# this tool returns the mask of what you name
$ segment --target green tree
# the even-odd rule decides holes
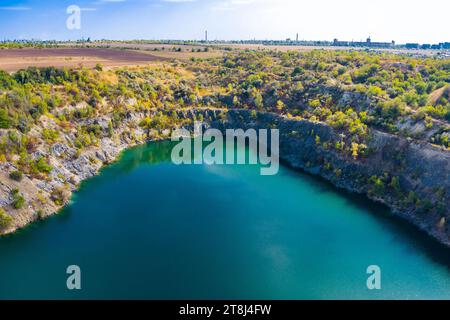
[[[25,201],[24,197],[20,194],[18,189],[14,189],[11,191],[12,197],[13,195],[13,200],[12,204],[13,208],[18,209],[22,208],[24,206],[25,202]]]
[[[0,208],[0,228],[5,228],[9,227],[12,223],[13,221],[12,217],[7,214],[3,208]]]
[[[9,129],[11,126],[11,120],[8,114],[7,110],[3,109],[0,109],[0,128],[5,129]]]
[[[255,100],[255,106],[259,109],[263,109],[263,98],[261,94],[261,93],[258,92],[256,95]]]
[[[19,171],[14,171],[10,173],[9,177],[13,180],[20,182],[21,181],[23,177],[23,173]]]

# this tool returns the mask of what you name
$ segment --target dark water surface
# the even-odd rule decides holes
[[[378,299],[450,298],[450,268],[449,251],[441,248],[410,226],[389,216],[388,210],[363,199],[340,192],[316,178],[282,167],[277,176],[260,176],[258,166],[175,166],[170,161],[171,143],[160,142],[128,150],[117,163],[104,169],[100,175],[84,183],[73,199],[73,203],[56,216],[0,240],[0,298],[65,298],[226,299]],[[382,291],[369,291],[366,286],[366,268],[370,265],[380,265],[382,272]],[[70,265],[80,265],[82,274],[82,291],[69,291],[66,287],[66,268]]]

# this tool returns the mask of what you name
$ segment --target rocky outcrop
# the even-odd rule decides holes
[[[85,125],[93,121],[103,127],[104,135],[99,138],[97,143],[85,148],[80,152],[74,147],[75,139],[75,128],[60,135],[59,141],[49,146],[46,142],[41,142],[32,156],[36,158],[43,156],[52,167],[52,171],[46,176],[41,177],[30,175],[24,175],[20,182],[15,181],[9,177],[10,173],[17,170],[10,161],[0,164],[0,204],[13,219],[13,223],[8,227],[1,230],[1,234],[8,234],[35,221],[57,213],[61,208],[69,202],[71,193],[79,187],[80,182],[96,175],[103,166],[116,160],[124,149],[145,142],[143,130],[137,124],[143,115],[136,115],[123,122],[115,131],[113,136],[109,137],[106,133],[111,117],[107,114],[95,120],[87,120],[77,124]],[[54,119],[43,117],[40,127],[36,127],[31,130],[31,135],[39,138],[43,129],[61,129],[56,126]],[[18,209],[12,208],[12,192],[16,188],[25,201],[25,205]]]

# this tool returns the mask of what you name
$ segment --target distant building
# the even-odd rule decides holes
[[[333,41],[333,46],[341,46],[348,47],[346,46],[361,47],[382,48],[388,48],[395,47],[395,41],[389,42],[372,42],[371,38],[369,37],[368,37],[365,42],[343,41],[339,41],[336,37]]]
[[[437,44],[421,44],[417,43],[397,44],[394,40],[390,42],[373,42],[370,36],[364,41],[341,41],[336,38],[331,41],[313,41],[299,40],[298,32],[294,40],[290,38],[283,40],[247,40],[231,41],[231,43],[246,44],[259,44],[271,46],[279,45],[300,46],[324,46],[347,47],[367,48],[378,49],[389,49],[393,48],[404,49],[421,49],[450,50],[450,42],[444,42]],[[445,53],[441,53],[445,56]]]
[[[417,43],[408,43],[405,45],[407,49],[419,49],[419,44]]]
[[[333,45],[336,46],[350,46],[350,42],[346,41],[339,41],[339,40],[335,38],[333,41]]]

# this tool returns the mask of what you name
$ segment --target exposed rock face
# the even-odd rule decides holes
[[[217,127],[256,128],[278,128],[280,132],[280,158],[293,167],[321,176],[340,188],[350,191],[367,195],[372,200],[383,203],[392,209],[393,213],[411,222],[445,245],[450,246],[450,229],[449,225],[450,215],[450,153],[427,143],[422,144],[389,134],[372,130],[368,144],[368,154],[362,158],[355,159],[350,155],[346,155],[331,148],[326,148],[317,144],[316,137],[319,136],[322,142],[333,142],[341,139],[339,134],[326,124],[287,119],[273,114],[260,114],[254,120],[248,110],[228,111],[229,124],[212,123]],[[389,183],[394,176],[398,181],[397,189],[385,182],[384,189],[379,192],[374,192],[374,186],[370,181],[372,177],[387,177]]]
[[[9,161],[0,165],[0,204],[14,220],[11,226],[0,231],[4,234],[10,233],[29,224],[37,219],[41,219],[56,213],[69,202],[71,193],[77,189],[80,182],[97,174],[102,167],[118,158],[122,150],[134,145],[144,142],[143,132],[136,124],[140,117],[125,121],[114,131],[114,137],[108,137],[106,134],[110,120],[110,116],[105,116],[96,120],[91,119],[79,124],[89,124],[94,121],[101,126],[105,133],[97,145],[85,148],[80,154],[73,148],[75,137],[72,131],[61,135],[59,141],[49,146],[44,143],[33,153],[33,158],[44,156],[53,169],[46,178],[38,178],[27,175],[19,182],[9,179],[9,173],[16,170]],[[19,209],[11,208],[12,198],[11,193],[13,189],[18,189],[25,200],[25,205]],[[38,138],[42,128],[56,129],[54,121],[44,117],[40,127],[33,128],[31,132]],[[130,137],[130,127],[133,127],[133,138]]]
[[[219,109],[190,109],[177,111],[179,118],[201,119],[210,126],[223,130],[227,128],[258,129],[276,128],[280,130],[280,157],[291,166],[325,178],[338,187],[353,192],[365,194],[371,199],[385,204],[392,209],[393,213],[406,219],[444,244],[450,247],[450,230],[448,221],[450,220],[450,153],[426,143],[421,144],[396,136],[376,131],[371,131],[367,147],[369,151],[366,156],[356,158],[330,147],[334,142],[342,140],[342,136],[332,128],[324,124],[300,120],[288,119],[278,115],[265,113],[255,114],[247,110],[231,110],[227,112]],[[55,205],[55,191],[64,188],[69,192],[76,190],[80,182],[95,175],[103,165],[114,161],[125,148],[145,142],[145,132],[137,125],[144,115],[132,113],[111,136],[104,135],[97,145],[85,149],[79,154],[71,147],[74,137],[70,133],[65,135],[62,140],[49,147],[38,150],[48,158],[53,168],[48,180],[33,179],[26,177],[19,183],[9,179],[8,174],[15,169],[8,162],[0,167],[0,204],[11,204],[10,193],[13,188],[19,188],[26,201],[26,205],[18,211],[6,206],[8,212],[14,219],[14,224],[2,233],[9,233],[28,224],[37,219],[56,213],[69,199]],[[107,115],[95,120],[106,133],[110,119]],[[384,181],[382,190],[376,189],[371,181],[372,177],[383,177]],[[158,138],[170,137],[170,130],[164,130]],[[389,184],[395,178],[396,184]],[[321,143],[316,142],[319,136]]]

